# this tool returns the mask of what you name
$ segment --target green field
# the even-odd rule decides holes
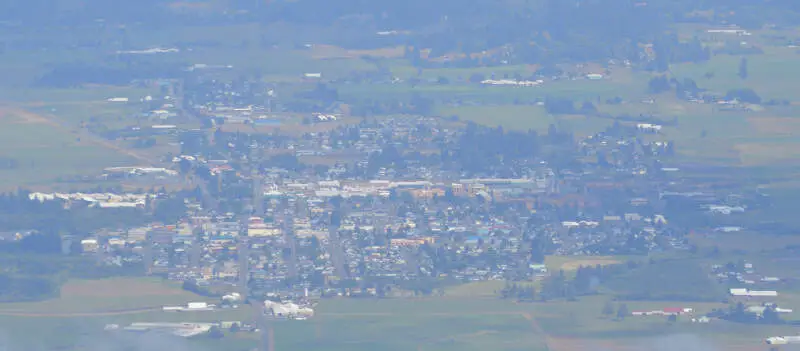
[[[115,311],[154,308],[159,308],[164,305],[181,305],[193,301],[204,301],[208,299],[186,291],[182,290],[177,283],[163,281],[157,278],[113,278],[100,280],[70,280],[62,286],[59,298],[38,302],[14,303],[0,303],[0,316],[4,313],[18,313],[37,315],[66,315],[74,313],[89,314],[113,313]]]
[[[27,119],[20,119],[19,115],[4,115],[4,127],[0,132],[0,157],[17,162],[13,168],[9,167],[0,170],[0,180],[6,188],[11,188],[21,185],[30,185],[51,182],[58,177],[95,174],[106,167],[128,165],[134,160],[129,156],[85,140],[81,139],[79,135],[42,121]]]
[[[538,106],[514,105],[503,105],[499,106],[491,105],[486,105],[482,106],[472,106],[444,107],[440,108],[435,112],[442,116],[458,116],[461,121],[468,121],[491,126],[502,126],[504,129],[525,131],[529,129],[540,131],[546,131],[549,125],[558,122],[557,119],[546,114],[543,107]]]
[[[323,300],[317,308],[317,317],[307,321],[277,321],[273,324],[276,350],[306,349],[335,350],[407,350],[412,349],[435,350],[546,350],[544,336],[538,333],[524,313],[528,308],[495,299],[469,298],[434,298],[398,300]],[[74,287],[67,286],[64,290],[79,289],[83,295],[74,294],[56,300],[35,304],[21,304],[0,306],[7,311],[11,308],[40,313],[61,311],[73,313],[59,315],[11,316],[0,314],[0,328],[12,334],[27,335],[35,330],[44,331],[49,335],[32,342],[54,346],[73,347],[77,344],[86,343],[88,338],[112,338],[101,331],[104,324],[113,323],[124,325],[133,322],[183,322],[251,321],[252,313],[247,309],[226,310],[214,312],[168,313],[158,311],[129,314],[99,313],[99,308],[131,308],[169,302],[174,303],[201,300],[197,297],[177,292],[172,288],[154,281],[129,279],[95,282],[76,282]],[[201,339],[184,342],[201,350],[209,350],[224,346],[226,350],[248,350],[257,344],[257,338],[250,333],[228,334],[225,341]],[[98,296],[97,290],[109,289],[108,293],[112,293],[112,286],[116,286],[117,302]],[[140,295],[121,293],[135,283],[140,284]],[[98,311],[94,314],[78,315],[80,308]]]
[[[22,186],[46,185],[54,183],[57,179],[82,175],[97,175],[105,167],[138,165],[146,162],[122,146],[89,134],[85,128],[81,128],[82,123],[113,129],[136,124],[135,116],[141,113],[143,106],[138,100],[145,96],[156,94],[158,89],[126,87],[88,87],[73,89],[16,88],[0,87],[0,119],[4,127],[0,133],[0,158],[17,163],[13,167],[0,167],[0,180],[4,190]],[[129,97],[131,103],[114,103],[105,101],[111,97]]]
[[[791,327],[742,325],[718,321],[707,324],[692,323],[688,317],[680,317],[677,322],[668,322],[665,317],[628,317],[621,320],[602,316],[603,305],[610,301],[610,296],[584,296],[573,302],[556,301],[521,304],[500,300],[488,291],[499,287],[481,283],[448,289],[444,297],[397,299],[333,299],[320,301],[314,318],[306,321],[274,321],[272,325],[277,350],[311,349],[345,351],[375,350],[552,350],[577,351],[593,345],[609,349],[627,349],[680,334],[689,334],[715,347],[733,346],[758,347],[765,336],[791,334]],[[66,284],[61,298],[40,303],[0,305],[0,329],[5,332],[5,341],[28,350],[37,350],[52,347],[74,348],[96,346],[106,342],[120,343],[133,342],[127,334],[103,333],[103,326],[110,323],[125,325],[132,322],[185,322],[252,321],[252,312],[246,308],[208,312],[174,313],[154,311],[126,314],[101,311],[128,308],[138,308],[205,300],[200,297],[183,292],[175,285],[151,279],[119,278],[99,281],[76,281]],[[257,334],[228,332],[222,341],[203,338],[188,340],[163,339],[157,341],[180,347],[201,350],[249,350],[258,344]],[[615,301],[614,308],[625,302],[630,311],[661,309],[668,307],[692,307],[699,315],[715,308],[728,308],[725,303],[666,301]],[[778,302],[786,304],[800,300],[795,294],[788,294]],[[15,338],[41,332],[41,338]],[[30,315],[8,315],[16,311],[24,311]]]
[[[795,163],[799,155],[796,135],[800,130],[796,107],[769,108],[756,112],[724,112],[713,106],[676,101],[672,92],[653,96],[647,93],[647,81],[655,74],[618,66],[609,68],[608,78],[600,81],[576,80],[546,81],[542,86],[530,88],[504,87],[486,87],[467,82],[472,74],[498,78],[532,75],[538,67],[531,65],[510,65],[468,68],[415,68],[406,60],[383,53],[396,52],[396,47],[383,50],[357,51],[319,45],[324,39],[315,42],[309,36],[310,49],[301,49],[275,33],[282,25],[243,24],[202,27],[171,28],[164,30],[135,26],[126,29],[127,41],[134,48],[168,47],[181,43],[201,41],[214,44],[172,54],[150,56],[144,60],[155,62],[176,62],[232,65],[234,70],[219,73],[230,78],[242,76],[257,77],[267,81],[298,82],[305,72],[321,72],[325,79],[343,78],[353,72],[386,69],[403,81],[396,84],[332,84],[344,101],[387,100],[405,100],[416,94],[437,101],[435,114],[445,116],[457,115],[463,120],[514,130],[544,130],[552,123],[579,136],[602,130],[614,120],[579,116],[550,116],[534,103],[548,97],[569,97],[576,103],[593,102],[601,113],[637,115],[646,114],[667,120],[677,119],[679,125],[666,128],[659,139],[675,140],[679,155],[683,160],[751,166]],[[120,110],[98,104],[74,105],[74,101],[100,101],[115,92],[106,87],[93,91],[85,89],[42,92],[28,84],[50,66],[65,62],[107,62],[110,54],[118,49],[119,30],[98,24],[75,28],[70,35],[45,31],[26,33],[9,33],[0,37],[14,41],[24,37],[65,43],[45,56],[33,49],[10,52],[0,57],[0,70],[6,73],[2,100],[40,102],[39,111],[53,112],[74,123],[94,117],[113,126],[126,124],[119,117],[135,112],[130,109]],[[771,38],[777,35],[794,35],[794,31],[763,30],[748,38],[748,43],[762,46],[765,54],[747,56],[749,76],[744,80],[737,76],[740,56],[716,55],[709,62],[672,65],[667,73],[671,79],[693,78],[701,88],[720,94],[735,88],[752,88],[765,99],[799,100],[793,84],[800,76],[796,65],[797,50]],[[688,25],[678,27],[679,34],[687,39],[698,36],[712,47],[718,47],[723,39],[705,35],[704,28]],[[68,46],[83,35],[91,35],[106,44],[98,48],[81,48]],[[626,102],[620,105],[607,105],[604,100],[619,96]],[[642,104],[641,99],[655,97],[655,104]],[[431,84],[439,78],[447,78],[450,84]],[[584,71],[606,70],[599,64]],[[264,35],[275,45],[261,44]],[[284,87],[287,97],[294,87]],[[294,33],[301,39],[308,33]],[[411,84],[410,80],[420,80],[422,84]]]

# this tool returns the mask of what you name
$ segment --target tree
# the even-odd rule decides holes
[[[479,83],[485,80],[485,76],[483,74],[479,73],[473,73],[469,78],[469,82],[474,83]]]
[[[747,88],[742,89],[732,89],[727,92],[725,97],[727,100],[731,100],[735,99],[741,102],[755,104],[761,104],[761,98],[756,92],[751,89]]]
[[[669,323],[673,323],[677,322],[677,315],[675,314],[670,314],[667,319]]]
[[[629,313],[629,311],[626,304],[621,304],[618,309],[617,312],[617,318],[621,320],[625,318]]]
[[[748,75],[748,65],[747,59],[743,57],[740,61],[738,73],[738,76],[743,80],[747,79]]]
[[[545,105],[545,110],[550,114],[571,114],[575,112],[575,108],[574,103],[571,99],[567,98],[558,98],[550,97],[545,99],[544,103]]]
[[[653,94],[657,94],[671,90],[670,83],[665,75],[655,77],[651,78],[648,83],[648,92]]]
[[[585,102],[584,102],[581,108],[581,111],[584,113],[592,113],[597,112],[597,110],[595,106],[591,102],[587,101]]]
[[[607,301],[604,306],[602,310],[602,314],[604,317],[608,317],[614,314],[614,306],[612,302],[611,301]]]
[[[224,333],[222,331],[219,327],[214,326],[212,327],[211,327],[208,333],[208,336],[211,338],[215,339],[219,339],[224,337]]]

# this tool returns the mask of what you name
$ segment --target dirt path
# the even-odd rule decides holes
[[[17,107],[5,104],[0,104],[0,118],[10,115],[15,116],[20,119],[20,123],[35,123],[46,124],[69,134],[74,134],[83,141],[124,154],[144,163],[143,166],[150,166],[154,164],[153,160],[128,149],[108,141],[85,130],[76,128],[70,126],[55,115],[36,113]]]
[[[550,350],[554,342],[554,341],[544,330],[533,315],[529,312],[521,312],[522,317],[529,321],[534,332],[545,337],[545,346],[547,350]]]

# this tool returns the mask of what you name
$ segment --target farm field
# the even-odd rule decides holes
[[[519,304],[501,300],[485,291],[495,286],[469,284],[458,288],[470,292],[457,294],[451,289],[442,297],[374,300],[370,299],[342,299],[322,300],[316,309],[316,317],[307,321],[274,321],[272,325],[277,350],[308,349],[354,351],[379,349],[386,350],[552,350],[579,351],[592,344],[606,350],[635,350],[655,342],[665,350],[684,350],[673,345],[689,342],[716,348],[731,346],[744,350],[757,350],[765,336],[791,334],[791,327],[741,325],[718,321],[707,324],[691,323],[687,317],[681,317],[675,322],[668,322],[665,317],[628,317],[622,320],[602,316],[601,311],[609,296],[586,296],[572,302],[556,301]],[[7,334],[2,337],[12,346],[18,341],[13,335],[45,331],[43,337],[32,341],[28,338],[26,348],[90,346],[105,343],[133,342],[123,334],[103,333],[102,326],[111,323],[124,325],[133,322],[188,322],[251,321],[252,312],[245,308],[209,312],[167,313],[156,310],[133,313],[100,313],[100,309],[111,310],[204,300],[158,280],[120,278],[100,281],[77,281],[66,284],[61,298],[40,303],[0,305],[0,328]],[[166,339],[152,341],[190,349],[213,350],[224,345],[227,350],[248,350],[258,343],[257,335],[245,333],[227,333],[223,341],[204,338],[190,340]],[[661,309],[668,307],[691,307],[699,314],[718,308],[727,308],[728,304],[669,301],[649,302],[615,301],[615,309],[624,302],[630,311]],[[27,315],[2,313],[13,310],[25,310]],[[787,295],[786,299],[796,300],[795,295]]]
[[[504,289],[505,283],[501,281],[480,281],[478,282],[471,282],[450,287],[444,289],[444,295],[450,298],[464,298],[464,297],[479,298],[477,297],[496,299],[500,290]]]
[[[119,311],[134,310],[145,310],[173,304],[182,305],[192,301],[204,301],[208,299],[183,290],[175,283],[165,282],[160,279],[142,278],[113,278],[100,280],[70,280],[62,286],[60,297],[40,302],[22,303],[6,303],[0,304],[0,315],[27,315],[36,316],[81,314],[92,315],[112,314]]]
[[[318,307],[317,316],[309,321],[277,321],[273,323],[276,349],[283,350],[313,348],[323,350],[405,350],[412,349],[435,350],[546,350],[545,337],[538,332],[525,308],[496,299],[452,298],[429,298],[424,299],[372,300],[323,300]],[[37,329],[54,330],[50,334],[66,334],[62,337],[47,337],[39,341],[54,345],[71,345],[85,343],[96,335],[102,340],[113,337],[102,333],[102,326],[109,323],[125,324],[138,321],[179,322],[183,321],[212,322],[223,320],[249,321],[252,315],[247,308],[212,312],[168,313],[157,311],[128,314],[66,314],[58,316],[12,316],[0,314],[0,327],[11,333],[25,333]],[[64,298],[39,304],[38,309],[58,308],[57,304],[75,304],[87,307],[86,302],[101,299],[100,304],[93,303],[91,309],[102,305],[103,297],[96,297],[109,283],[83,282],[81,286],[65,287]],[[106,304],[107,308],[140,306],[144,298],[152,302],[190,298],[154,283],[139,282],[147,294],[140,297],[122,293],[117,299],[128,302]],[[227,339],[233,339],[234,343],[225,342],[226,350],[248,350],[258,342],[252,334],[228,334]],[[200,339],[172,341],[181,344],[192,345],[201,350],[214,348],[215,340]],[[131,282],[117,282],[121,291],[135,283]]]
[[[57,177],[96,173],[106,167],[128,165],[135,159],[130,155],[90,139],[88,140],[82,135],[44,117],[18,109],[0,106],[0,119],[5,123],[0,133],[0,156],[5,163],[0,172],[0,183],[9,188],[43,182],[51,182]]]
[[[606,79],[592,82],[586,79],[549,81],[539,87],[526,88],[506,87],[484,87],[467,82],[473,74],[497,79],[529,76],[541,67],[534,65],[511,65],[469,68],[415,68],[402,58],[403,47],[393,46],[371,50],[352,50],[324,44],[325,37],[302,48],[277,45],[267,46],[260,44],[259,34],[272,35],[271,26],[239,25],[205,27],[202,31],[174,28],[162,32],[135,26],[128,30],[130,45],[137,48],[168,47],[177,43],[207,41],[219,44],[147,58],[156,62],[182,62],[232,66],[231,75],[242,74],[276,82],[299,82],[303,73],[320,72],[325,80],[347,77],[350,73],[386,69],[402,81],[397,84],[331,84],[345,100],[369,100],[406,99],[415,94],[438,101],[435,114],[443,116],[457,115],[463,120],[514,130],[545,130],[550,123],[579,135],[601,130],[615,121],[609,118],[594,118],[577,115],[551,116],[532,104],[547,97],[569,97],[577,104],[592,102],[601,113],[638,115],[648,113],[665,120],[677,119],[678,125],[665,127],[662,138],[676,141],[677,149],[681,160],[745,166],[757,166],[796,163],[798,142],[793,136],[799,133],[793,109],[746,112],[724,112],[706,104],[696,104],[676,100],[671,92],[654,95],[647,93],[647,81],[657,74],[617,66],[587,65],[581,69],[584,73],[607,71]],[[793,84],[800,72],[795,66],[796,51],[767,37],[781,33],[769,30],[757,31],[748,41],[763,47],[765,54],[747,55],[749,71],[748,79],[738,78],[737,72],[741,56],[716,54],[709,62],[672,65],[668,74],[671,79],[693,78],[701,88],[723,95],[729,89],[752,88],[765,99],[798,100]],[[4,99],[38,104],[37,111],[54,113],[75,124],[92,117],[112,125],[120,123],[119,116],[133,111],[118,111],[97,102],[111,95],[118,95],[113,88],[91,89],[20,89],[20,83],[3,90]],[[104,49],[59,48],[58,55],[28,59],[35,53],[26,51],[6,54],[0,61],[11,75],[35,77],[39,68],[51,66],[61,56],[100,62],[114,50]],[[118,33],[108,28],[89,27],[77,29],[76,34],[90,34],[112,41]],[[710,43],[726,38],[708,38],[701,27],[687,26],[679,28],[680,34],[688,38],[698,35]],[[626,103],[619,105],[607,105],[604,100],[620,96]],[[638,101],[653,97],[655,104],[643,104]],[[413,79],[428,83],[415,86],[409,82]],[[443,77],[449,84],[431,84]],[[92,101],[96,103],[76,104],[72,101]]]
[[[709,323],[693,323],[689,316],[681,316],[674,322],[668,322],[665,316],[629,316],[621,320],[613,317],[603,317],[601,313],[604,305],[611,300],[603,296],[580,297],[578,302],[550,302],[542,304],[534,304],[534,314],[548,337],[548,345],[551,350],[573,350],[584,349],[589,345],[601,345],[603,350],[635,350],[656,344],[658,350],[683,350],[692,345],[705,345],[700,350],[733,348],[751,350],[762,350],[764,337],[779,335],[793,335],[797,333],[789,326],[747,325],[714,320]],[[728,304],[718,303],[704,303],[673,301],[617,301],[612,303],[616,310],[623,302],[630,311],[645,310],[659,310],[670,307],[693,308],[698,316],[717,308],[727,308]]]
[[[436,112],[438,115],[447,117],[452,116],[458,116],[460,121],[467,121],[490,126],[499,126],[509,130],[518,130],[525,131],[531,129],[542,132],[546,131],[549,125],[557,123],[557,119],[547,114],[542,106],[518,105],[485,105],[481,106],[440,107]]]

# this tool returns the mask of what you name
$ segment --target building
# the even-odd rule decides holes
[[[81,247],[83,252],[88,253],[93,253],[98,251],[99,249],[99,244],[97,239],[96,239],[88,238],[90,239],[85,239],[81,240]]]
[[[743,288],[733,288],[729,290],[730,295],[734,296],[743,297],[773,297],[778,296],[778,291],[760,291],[750,290]]]
[[[661,310],[651,310],[633,311],[631,314],[634,316],[650,316],[654,315],[661,316],[665,316],[691,314],[694,312],[693,308],[665,308]]]
[[[285,302],[285,303],[266,300],[264,303],[265,312],[275,317],[293,318],[304,317],[310,317],[314,315],[314,310],[309,307],[303,307],[291,302]]]

